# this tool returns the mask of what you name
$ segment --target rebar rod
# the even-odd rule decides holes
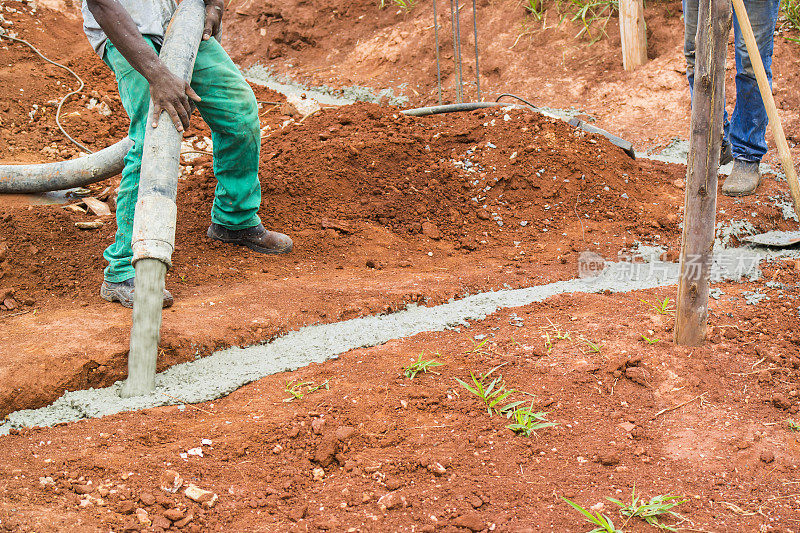
[[[435,52],[436,62],[437,78],[438,100],[439,105],[442,105],[442,93],[441,70],[440,54],[439,35],[438,27],[437,4],[437,0],[433,0],[433,15],[434,21],[435,43]]]
[[[477,18],[477,5],[476,0],[472,0],[473,6],[473,23],[474,37],[475,59],[476,80],[477,96],[477,100],[480,101],[481,100],[480,77],[479,58],[478,41]]]

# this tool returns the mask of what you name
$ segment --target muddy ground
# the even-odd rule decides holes
[[[686,531],[797,531],[797,440],[785,421],[798,411],[797,264],[791,260],[765,265],[763,280],[716,285],[723,294],[711,303],[709,343],[691,350],[671,343],[672,313],[658,313],[652,304],[674,296],[674,287],[627,294],[568,295],[496,314],[459,331],[425,334],[343,354],[338,360],[265,378],[219,400],[195,406],[160,408],[46,429],[28,429],[0,439],[0,528],[15,531],[185,530],[194,531],[588,531],[562,495],[588,508],[598,503],[626,532],[652,529],[636,518],[627,522],[605,498],[672,494],[686,500],[668,522]],[[412,302],[431,305],[477,291],[535,285],[576,277],[579,253],[592,250],[611,260],[629,253],[636,242],[664,247],[666,260],[675,261],[679,247],[684,167],[630,158],[602,138],[575,132],[565,124],[522,110],[505,109],[421,118],[404,117],[397,108],[369,104],[327,109],[302,120],[267,102],[262,105],[262,218],[268,226],[292,235],[296,250],[286,257],[266,257],[205,240],[214,182],[210,155],[186,153],[180,189],[177,247],[167,284],[177,301],[165,314],[158,370],[229,346],[259,343],[302,326],[397,310]],[[21,205],[4,200],[0,207],[0,414],[47,404],[68,390],[108,385],[125,376],[130,312],[99,299],[103,250],[114,234],[114,217],[85,214],[55,205]],[[110,72],[78,36],[79,26],[68,14],[4,1],[12,29],[85,78],[87,91],[67,104],[63,125],[95,150],[124,135],[127,125]],[[11,67],[0,67],[0,152],[3,162],[38,162],[71,157],[78,152],[55,128],[53,99],[76,82],[23,47],[3,40],[0,46]],[[499,374],[515,394],[558,425],[525,437],[510,432],[505,416],[492,416],[456,381],[502,365]],[[725,228],[746,219],[755,231],[795,228],[783,217],[786,183],[768,175],[757,196],[736,200],[720,196],[718,219]],[[236,41],[259,10],[270,33],[294,18],[251,3],[234,8],[223,41],[243,65],[258,61],[259,46]],[[636,139],[650,144],[686,130],[677,81],[655,96],[609,62],[605,67],[636,93],[664,99],[663,130],[652,125]],[[159,488],[167,470],[219,496],[212,508]],[[648,69],[681,77],[659,62],[675,51],[675,19],[650,40],[656,52]],[[320,38],[270,59],[277,70],[302,54],[306,67],[322,63]],[[445,364],[410,380],[400,370],[422,353]],[[613,38],[589,47],[571,44],[585,65],[616,47]],[[569,107],[594,90],[563,95],[549,86],[541,90],[549,105]],[[337,40],[343,27],[375,6],[356,5],[325,28]],[[380,10],[371,34],[417,19]],[[361,83],[388,81],[370,62],[347,75]],[[289,402],[288,383],[326,383],[326,387]],[[209,130],[196,119],[186,141],[199,153]],[[532,53],[538,39],[564,29],[549,29],[517,44],[545,64],[548,55]],[[786,109],[793,93],[779,90],[797,79],[782,73],[775,96]],[[91,195],[113,198],[114,179],[91,187]],[[536,80],[507,74],[507,64],[496,79],[526,85]],[[282,96],[255,86],[259,101],[280,103]],[[775,63],[797,61],[781,40]],[[611,88],[610,74],[586,82],[590,88]],[[576,63],[550,64],[554,72],[576,72]],[[100,229],[80,230],[76,222],[103,221]],[[486,4],[496,25],[504,5]],[[656,18],[676,6],[655,4]],[[632,124],[638,115],[619,108]],[[204,454],[180,457],[198,446]],[[769,296],[753,305],[753,293]]]

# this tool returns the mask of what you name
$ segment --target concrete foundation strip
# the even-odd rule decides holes
[[[173,366],[156,376],[156,389],[148,395],[126,398],[119,397],[122,381],[106,388],[68,392],[49,406],[39,409],[18,411],[9,415],[0,428],[0,436],[15,428],[45,426],[165,405],[202,402],[222,397],[249,383],[275,373],[294,370],[315,362],[320,363],[357,348],[368,347],[430,331],[442,331],[468,325],[468,321],[480,320],[501,309],[528,305],[557,295],[577,292],[594,293],[604,291],[627,292],[677,284],[678,264],[663,262],[644,263],[609,263],[597,277],[562,281],[533,287],[476,294],[433,307],[413,306],[393,314],[360,318],[330,324],[307,326],[278,338],[266,344],[222,350],[202,359]],[[711,279],[753,279],[759,276],[758,261],[792,255],[792,251],[768,252],[746,249],[726,249],[716,255]]]

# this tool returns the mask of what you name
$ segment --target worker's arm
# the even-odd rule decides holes
[[[152,125],[156,128],[161,112],[166,111],[172,119],[177,130],[181,132],[188,127],[191,110],[189,99],[199,102],[200,98],[191,87],[189,83],[171,73],[144,39],[129,14],[117,0],[87,0],[87,6],[102,30],[131,66],[148,80],[150,87],[150,92],[154,107]],[[216,28],[218,32],[222,11],[208,7],[210,2],[217,2],[221,0],[207,0],[207,10],[220,12]],[[209,30],[208,22],[204,33]]]

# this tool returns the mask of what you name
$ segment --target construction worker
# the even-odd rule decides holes
[[[722,187],[723,194],[730,196],[744,196],[754,193],[760,182],[759,164],[767,149],[765,135],[768,118],[758,87],[755,74],[751,63],[737,18],[733,16],[735,42],[736,84],[736,103],[730,121],[726,109],[724,117],[724,136],[720,160],[720,165],[728,163],[733,159],[734,165],[730,176],[726,178]],[[773,37],[777,22],[780,0],[744,0],[767,76],[771,85],[772,77],[771,69],[773,48]],[[695,43],[698,26],[699,0],[683,0],[685,31],[684,51],[687,64],[687,75],[691,92],[694,83]]]
[[[258,174],[260,147],[260,129],[256,100],[252,90],[217,40],[224,9],[223,0],[206,0],[206,22],[190,84],[170,73],[158,56],[168,24],[177,7],[175,0],[84,0],[82,8],[85,32],[91,45],[115,74],[122,103],[130,119],[129,136],[135,143],[126,156],[117,201],[117,230],[114,243],[105,250],[104,257],[108,262],[100,292],[103,299],[120,302],[124,307],[132,307],[135,271],[132,265],[132,228],[138,191],[144,137],[148,122],[148,108],[151,97],[155,110],[149,121],[152,127],[157,126],[161,113],[166,112],[180,133],[189,126],[190,99],[213,131],[214,173],[218,181],[207,235],[211,239],[245,246],[258,252],[272,254],[288,253],[293,248],[289,236],[264,229],[257,212],[262,202]],[[173,304],[172,296],[164,290],[164,308]]]

